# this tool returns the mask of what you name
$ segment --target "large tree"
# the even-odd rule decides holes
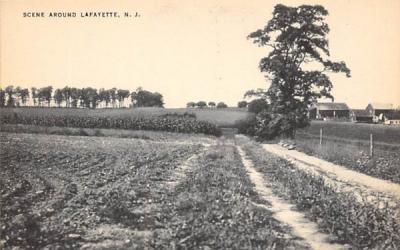
[[[71,88],[70,89],[70,93],[71,105],[73,108],[77,108],[78,106],[78,102],[80,98],[81,94],[81,93],[80,89],[73,87]]]
[[[7,86],[4,91],[7,95],[7,106],[11,107],[15,106],[15,100],[14,96],[15,92],[14,86],[10,85],[11,86]]]
[[[153,93],[149,91],[143,90],[140,86],[137,90],[131,93],[131,98],[133,105],[133,107],[163,107],[164,103],[163,101],[163,97],[160,93],[156,92]]]
[[[4,107],[5,106],[6,98],[6,92],[0,88],[0,107]]]
[[[60,107],[63,101],[64,101],[63,90],[59,89],[57,89],[54,91],[54,95],[53,98],[58,107]]]
[[[23,88],[17,87],[16,92],[17,95],[19,100],[21,101],[24,106],[26,106],[26,104],[29,98],[29,90],[27,88]]]
[[[31,94],[33,102],[33,105],[36,106],[38,101],[37,98],[38,100],[38,91],[36,87],[31,87]]]
[[[307,5],[302,5],[298,7],[289,7],[278,3],[274,9],[272,18],[265,27],[250,34],[249,38],[260,46],[266,46],[270,48],[269,54],[259,64],[260,70],[265,73],[270,85],[269,89],[264,93],[270,104],[270,119],[260,119],[271,121],[275,124],[281,124],[279,133],[293,137],[297,128],[308,125],[307,112],[309,106],[320,98],[334,98],[331,94],[332,84],[327,73],[332,72],[343,72],[350,78],[350,71],[344,62],[334,62],[329,59],[329,52],[327,35],[330,29],[324,19],[329,13],[323,6],[317,5],[313,6]],[[307,68],[303,66],[308,64]]]
[[[204,101],[198,101],[196,104],[197,107],[199,108],[203,108],[207,106],[207,103]]]
[[[130,95],[130,91],[128,90],[118,89],[117,92],[118,101],[119,107],[120,108],[123,106],[125,99],[129,97]]]
[[[39,89],[38,92],[39,106],[44,100],[47,104],[49,108],[50,107],[52,96],[53,87],[51,86],[47,86],[49,87],[44,87]]]

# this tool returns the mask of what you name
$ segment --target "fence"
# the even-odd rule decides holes
[[[369,140],[369,154],[372,158],[374,154],[374,144],[373,135],[371,132]],[[323,137],[323,130],[324,129],[320,128],[319,139],[319,146],[322,147]],[[342,138],[340,139],[336,138],[333,140],[339,141],[337,140],[342,141],[346,141],[346,140]],[[332,141],[332,138],[331,139]]]

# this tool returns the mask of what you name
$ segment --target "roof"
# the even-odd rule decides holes
[[[320,110],[349,110],[349,108],[346,103],[342,103],[330,102],[328,103],[315,103],[312,108],[318,108]]]
[[[374,108],[372,109],[379,110],[387,110],[394,109],[393,104],[389,103],[371,103],[368,105],[370,105]]]
[[[370,115],[369,112],[367,110],[363,109],[352,109],[352,111],[356,117],[372,117],[371,113]]]

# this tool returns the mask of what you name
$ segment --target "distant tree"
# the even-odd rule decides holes
[[[327,35],[330,29],[323,19],[328,15],[328,11],[321,5],[302,5],[298,7],[289,7],[278,3],[274,9],[272,17],[264,27],[250,34],[249,38],[260,46],[267,46],[271,49],[268,55],[260,61],[260,70],[265,73],[271,84],[266,94],[270,102],[272,116],[258,119],[265,121],[271,118],[270,123],[280,125],[279,134],[283,134],[289,137],[294,137],[297,128],[308,125],[307,111],[309,106],[319,98],[324,97],[333,98],[331,94],[332,84],[326,72],[343,72],[350,78],[350,71],[344,62],[332,62],[329,58],[329,52]],[[306,69],[314,68],[306,71],[304,64],[310,64]],[[264,112],[262,114],[269,114]]]
[[[1,87],[0,89],[0,107],[4,107],[6,102],[6,93]]]
[[[208,102],[208,106],[211,107],[215,107],[216,105],[216,103],[211,101],[212,102]]]
[[[38,92],[39,104],[43,103],[41,102],[44,101],[45,101],[49,107],[50,107],[52,96],[53,87],[51,86],[47,86],[49,87],[44,87],[39,89]]]
[[[60,90],[60,93],[57,93],[62,96],[59,96],[59,98],[65,101],[65,105],[66,107],[70,107],[71,106],[71,102],[72,88],[71,88],[67,86],[64,87],[64,88]]]
[[[89,87],[85,88],[83,88],[81,94],[81,98],[83,101],[83,107],[87,108],[91,108],[95,109],[97,106],[99,98],[96,89]]]
[[[84,108],[85,106],[85,100],[84,102],[85,97],[85,93],[84,88],[78,88],[77,90],[77,94],[79,103],[79,107]]]
[[[131,98],[134,107],[163,107],[164,103],[163,101],[163,97],[160,93],[156,92],[153,93],[149,91],[143,90],[142,88],[138,88],[137,90],[131,93]]]
[[[16,88],[15,86],[13,93],[14,91],[14,102],[15,106],[19,107],[20,105],[20,101],[21,97],[20,96],[21,89],[18,85]]]
[[[257,114],[264,110],[268,110],[269,106],[267,101],[265,99],[261,98],[257,99],[255,99],[250,102],[249,101],[248,107],[248,111],[253,113]]]
[[[70,91],[71,107],[76,108],[78,107],[78,102],[80,99],[81,94],[81,90],[73,87],[69,89],[71,90]]]
[[[113,108],[116,108],[116,102],[118,98],[117,95],[117,89],[115,88],[113,88],[109,90],[108,89],[109,93],[112,103]]]
[[[99,97],[100,101],[105,103],[105,107],[108,108],[108,106],[111,101],[111,97],[110,92],[109,90],[106,90],[103,88],[99,90]]]
[[[38,99],[37,92],[37,88],[35,87],[31,87],[31,96],[33,101],[33,105],[36,106],[38,102],[37,99]]]
[[[15,92],[14,90],[14,86],[10,85],[5,88],[5,92],[7,95],[7,105],[8,107],[12,107],[15,106],[14,97]]]
[[[219,102],[216,107],[219,108],[227,108],[228,106],[223,102]]]
[[[204,101],[200,101],[196,103],[196,106],[199,108],[203,108],[207,106],[207,103]]]
[[[248,104],[247,101],[239,101],[238,104],[238,108],[246,108]]]
[[[54,92],[54,97],[53,95],[54,100],[58,107],[60,107],[63,101],[64,101],[63,90],[59,89],[56,89]]]
[[[129,90],[126,90],[121,89],[117,90],[118,101],[119,103],[119,107],[121,107],[124,102],[124,100],[130,96],[130,94]]]
[[[194,108],[196,105],[196,103],[194,102],[188,102],[186,105],[187,108]]]
[[[19,96],[23,105],[26,106],[27,102],[29,98],[29,90],[26,88],[22,89],[22,87],[19,91]]]

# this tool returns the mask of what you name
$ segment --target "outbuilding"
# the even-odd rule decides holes
[[[350,117],[350,110],[346,103],[342,103],[331,102],[327,103],[316,103],[310,108],[309,113],[310,119],[324,120],[333,119],[349,119]]]
[[[394,111],[394,109],[393,104],[389,103],[369,103],[366,108],[367,111],[371,116],[376,117],[381,117],[382,120],[383,116]]]
[[[394,111],[385,115],[384,116],[384,124],[391,125],[400,125],[400,111]]]
[[[367,110],[363,109],[352,109],[351,112],[351,116],[353,121],[357,122],[368,123],[372,123],[373,121],[373,116],[369,114],[369,113]]]

